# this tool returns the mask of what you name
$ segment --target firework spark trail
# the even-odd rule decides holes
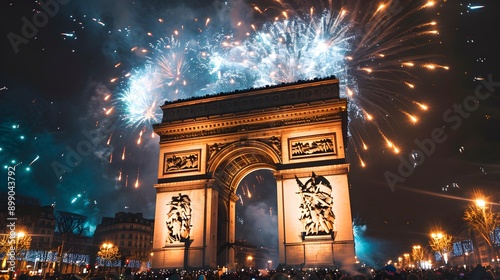
[[[186,79],[183,77],[190,71],[190,65],[186,61],[186,56],[189,49],[189,43],[184,46],[181,45],[181,41],[172,38],[163,38],[159,40],[157,45],[152,48],[158,52],[157,57],[151,59],[153,64],[159,68],[160,74],[167,86],[171,87],[173,86],[177,86],[174,91],[177,95],[179,92],[179,85],[186,86]]]

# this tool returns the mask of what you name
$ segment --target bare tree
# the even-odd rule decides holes
[[[55,214],[56,225],[57,231],[63,235],[70,234],[77,235],[81,235],[88,229],[84,226],[87,220],[87,217],[79,214],[69,212],[59,211]]]
[[[485,207],[485,205],[477,204],[469,205],[466,209],[464,213],[464,218],[468,223],[471,229],[477,234],[488,244],[490,251],[490,258],[493,254],[493,249],[494,243],[492,238],[495,233],[495,229],[500,226],[500,217],[499,213],[493,212],[491,207]]]
[[[57,271],[60,272],[62,271],[64,248],[65,243],[69,236],[76,235],[82,235],[87,229],[85,226],[87,217],[79,214],[69,212],[61,211],[57,211],[55,215],[56,227],[57,233],[61,234],[62,242],[60,247],[58,250],[58,260]]]

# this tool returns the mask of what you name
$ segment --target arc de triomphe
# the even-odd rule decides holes
[[[154,130],[160,137],[158,183],[154,186],[157,192],[152,261],[152,268],[220,267],[227,266],[231,269],[234,263],[235,219],[236,188],[242,179],[249,173],[259,169],[270,169],[275,176],[277,184],[277,200],[279,261],[283,265],[313,267],[333,267],[340,264],[351,264],[355,262],[351,211],[348,181],[349,165],[346,160],[347,100],[339,97],[339,81],[334,77],[295,83],[167,102],[162,106],[163,114],[162,122],[154,126]]]

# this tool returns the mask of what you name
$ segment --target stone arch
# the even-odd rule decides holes
[[[222,266],[233,268],[236,249],[240,245],[235,242],[235,215],[236,189],[240,181],[250,172],[260,169],[272,170],[276,181],[279,253],[279,264],[283,266],[318,267],[336,267],[340,264],[354,263],[354,243],[350,205],[348,177],[349,165],[345,156],[347,130],[347,100],[340,98],[338,80],[334,77],[282,85],[168,102],[162,106],[163,116],[162,123],[153,126],[160,139],[160,145],[156,202],[152,267],[157,268],[205,267],[216,268]],[[167,211],[182,199],[189,201],[189,220],[185,219],[182,212],[186,206],[179,207],[172,223],[182,226],[182,239],[169,238],[177,228],[164,226],[166,221],[172,222],[172,216],[167,220]]]
[[[230,144],[221,149],[207,164],[207,171],[210,172],[218,185],[226,187],[231,191],[235,191],[235,187],[244,176],[249,173],[248,170],[253,170],[263,168],[275,170],[277,164],[281,163],[280,159],[275,150],[267,144],[257,140],[247,140],[243,141],[238,141]]]

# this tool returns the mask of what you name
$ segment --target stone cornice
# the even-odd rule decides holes
[[[267,129],[297,125],[322,122],[336,120],[340,120],[342,116],[343,111],[335,110],[327,114],[319,115],[305,116],[292,118],[268,121],[254,122],[249,122],[244,120],[236,124],[237,125],[220,126],[215,123],[212,126],[217,128],[205,129],[201,129],[188,132],[183,132],[167,131],[168,127],[156,127],[155,132],[160,135],[160,142],[167,141],[171,141],[188,139],[215,135],[236,133],[244,131],[246,132]]]

